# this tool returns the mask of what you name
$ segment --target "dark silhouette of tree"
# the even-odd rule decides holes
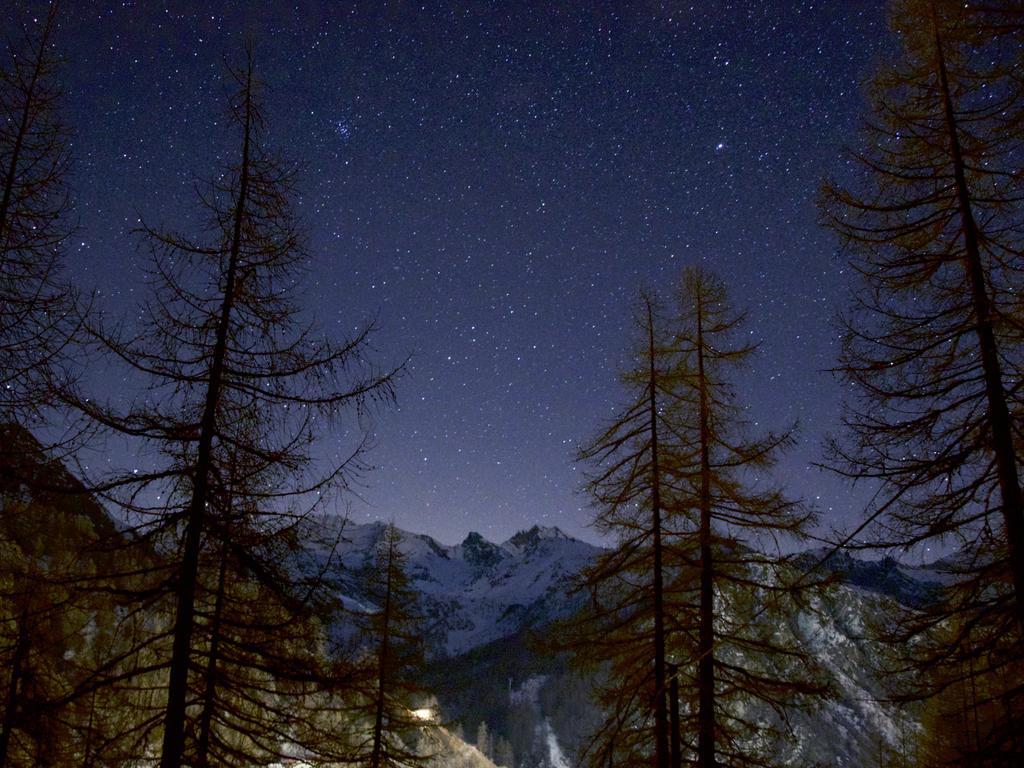
[[[1020,763],[1020,731],[1008,732],[1008,728],[1019,729],[1020,715],[1006,710],[1014,706],[1019,693],[1013,690],[1017,686],[1022,670],[1021,660],[1016,660],[1014,674],[1006,675],[1006,663],[999,665],[1000,675],[992,674],[988,648],[979,647],[940,668],[932,668],[928,683],[936,692],[923,703],[922,727],[918,739],[919,764],[928,768],[938,768],[946,766],[1012,766]],[[948,634],[957,634],[962,630],[950,626]]]
[[[423,703],[424,695],[415,681],[415,674],[423,663],[423,622],[417,610],[417,595],[406,569],[406,556],[401,550],[402,536],[392,522],[383,531],[373,556],[362,575],[362,593],[374,608],[357,619],[360,630],[355,639],[363,680],[356,716],[367,725],[367,737],[359,752],[358,764],[374,768],[412,767],[424,764],[431,757],[425,749],[431,741],[422,737],[432,725],[417,714],[417,707]]]
[[[942,599],[920,613],[909,614],[887,632],[901,651],[912,650],[909,695],[922,695],[950,683],[948,669],[972,669],[975,674],[1016,676],[1013,712],[1021,709],[1022,678],[1015,669],[1024,623],[1024,517],[1019,476],[1021,345],[1019,290],[1022,260],[1020,169],[1022,100],[1016,50],[969,5],[938,0],[907,0],[893,5],[892,25],[901,46],[900,58],[882,68],[871,85],[872,111],[865,148],[853,156],[861,173],[848,187],[826,186],[824,200],[826,220],[842,237],[860,283],[845,319],[845,344],[839,368],[850,386],[845,412],[846,438],[831,445],[835,467],[849,477],[878,483],[877,500],[851,538],[867,528],[874,533],[867,546],[954,549],[958,554],[947,562],[954,583]]]
[[[580,616],[567,646],[588,658],[611,661],[611,685],[603,687],[598,699],[608,716],[595,737],[592,764],[605,765],[615,749],[641,762],[653,760],[659,768],[669,767],[668,705],[666,696],[663,498],[667,478],[666,443],[658,438],[665,428],[664,403],[674,388],[676,373],[670,353],[660,344],[663,331],[653,297],[644,294],[637,324],[643,337],[636,367],[622,374],[632,400],[578,457],[596,467],[586,486],[597,510],[594,525],[602,533],[616,536],[619,545],[584,573],[583,586],[591,591],[594,611]]]
[[[212,486],[208,525],[217,532],[202,553],[198,581],[189,698],[196,703],[187,723],[187,762],[200,768],[246,764],[266,764],[298,756],[345,762],[353,749],[339,726],[341,700],[355,685],[354,669],[336,656],[328,638],[329,623],[338,619],[335,603],[328,596],[320,571],[302,555],[305,530],[287,531],[276,525],[266,526],[269,516],[253,505],[252,486],[262,479],[259,473],[232,462]]]
[[[112,714],[113,697],[107,692],[76,698],[75,692],[111,654],[119,652],[128,620],[118,614],[106,591],[95,588],[110,585],[104,574],[116,569],[97,545],[114,533],[114,525],[24,427],[10,426],[0,429],[7,456],[18,456],[13,464],[0,459],[0,666],[4,671],[0,700],[0,765],[93,765],[101,755],[105,764],[118,764],[103,743],[126,728],[128,718]],[[40,489],[46,484],[58,490],[48,492]],[[130,712],[126,701],[117,705]],[[93,588],[83,590],[84,581]]]
[[[666,760],[675,765],[768,765],[775,756],[773,741],[788,736],[785,713],[827,692],[815,665],[799,647],[795,634],[779,631],[779,623],[801,607],[794,588],[795,572],[775,548],[779,539],[798,539],[813,521],[812,514],[763,480],[789,435],[751,439],[731,385],[729,369],[742,363],[753,349],[735,341],[744,317],[730,311],[722,283],[699,269],[683,273],[675,316],[657,322],[651,299],[645,298],[643,328],[647,343],[639,365],[624,377],[641,396],[582,456],[597,467],[589,488],[599,508],[596,526],[619,539],[619,545],[583,574],[591,605],[570,622],[568,647],[602,673],[598,702],[606,715],[589,748],[591,765],[650,764],[650,700],[667,706]],[[652,567],[661,568],[663,673],[657,679],[650,668],[656,628]]]
[[[67,292],[58,282],[62,245],[69,233],[67,218],[69,203],[66,181],[70,162],[68,130],[59,119],[61,92],[57,79],[61,63],[52,48],[59,3],[53,2],[36,30],[23,29],[21,39],[8,43],[6,63],[0,70],[0,412],[0,419],[24,421],[36,415],[39,409],[49,403],[50,378],[59,368],[69,338]]]
[[[178,768],[205,732],[211,748],[216,732],[193,720],[196,685],[212,669],[216,683],[224,683],[224,667],[218,662],[231,635],[210,630],[229,615],[224,601],[250,602],[258,592],[248,592],[237,575],[245,569],[272,594],[289,595],[290,583],[276,583],[282,574],[267,568],[268,554],[301,549],[301,533],[310,533],[310,514],[363,469],[362,456],[369,442],[363,429],[348,454],[322,473],[311,455],[313,445],[343,414],[365,415],[372,404],[390,402],[395,370],[378,371],[366,357],[370,326],[340,345],[320,337],[302,315],[299,293],[306,255],[292,212],[293,171],[267,152],[251,52],[245,68],[231,73],[237,92],[231,97],[228,125],[238,132],[237,160],[219,172],[198,196],[207,229],[198,239],[146,227],[141,232],[151,252],[150,295],[134,333],[89,321],[86,326],[94,342],[146,385],[145,397],[123,410],[74,392],[69,400],[95,423],[138,442],[150,465],[120,476],[92,480],[91,487],[118,505],[132,524],[132,539],[161,554],[147,591],[139,594],[152,607],[169,609],[171,627],[155,627],[149,648],[168,640],[166,700],[160,720],[162,768]],[[235,721],[249,740],[271,749],[274,737],[284,739],[280,724],[268,721],[284,709],[255,703]],[[225,566],[225,588],[209,587],[204,578]],[[251,636],[248,640],[264,663],[276,655]],[[227,509],[246,513],[245,526],[238,525]],[[258,613],[254,621],[268,631],[273,620]],[[244,477],[232,476],[232,466],[244,469]],[[256,667],[272,678],[275,671]]]
[[[52,763],[52,751],[63,735],[47,706],[64,684],[58,671],[59,657],[54,651],[58,648],[67,649],[70,645],[64,631],[59,592],[46,588],[46,574],[35,560],[17,551],[4,550],[0,554],[6,562],[5,575],[13,582],[4,592],[4,612],[11,631],[3,631],[3,644],[0,648],[7,672],[0,709],[0,765],[26,765]]]
[[[510,742],[504,738],[499,736],[495,741],[493,761],[496,765],[506,768],[513,768],[515,765],[515,756]]]
[[[755,349],[741,334],[746,316],[731,309],[723,282],[704,270],[690,269],[683,271],[672,345],[687,375],[679,377],[671,423],[672,437],[695,451],[675,453],[671,490],[677,528],[672,531],[682,574],[697,575],[696,626],[679,624],[676,632],[697,637],[696,679],[688,682],[686,667],[681,665],[680,690],[695,684],[696,691],[683,697],[696,698],[696,713],[681,714],[684,749],[696,753],[696,764],[704,768],[720,765],[768,765],[773,758],[774,744],[765,749],[765,742],[786,738],[785,723],[746,713],[753,706],[778,714],[805,705],[828,692],[812,661],[791,636],[770,629],[802,607],[789,561],[778,549],[779,541],[800,542],[815,521],[812,512],[766,481],[780,451],[792,442],[788,433],[752,438],[731,379]]]

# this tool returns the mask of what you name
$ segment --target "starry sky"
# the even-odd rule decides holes
[[[123,2],[65,2],[57,43],[65,55],[65,118],[75,128],[73,186],[78,227],[67,253],[67,271],[81,289],[100,289],[104,308],[129,315],[138,300],[145,257],[127,234],[140,218],[179,229],[192,213],[192,184],[232,151],[234,137],[223,130],[224,59],[239,61],[246,37],[254,41],[272,144],[303,165],[298,206],[313,258],[307,305],[327,330],[345,333],[375,315],[382,327],[374,342],[382,362],[413,356],[398,391],[399,407],[376,417],[374,466],[350,504],[355,519],[393,518],[403,527],[455,543],[473,529],[498,542],[537,522],[595,541],[574,452],[623,402],[616,374],[629,356],[630,308],[641,285],[670,286],[684,264],[704,264],[726,280],[736,305],[747,307],[762,348],[738,386],[752,421],[769,428],[800,420],[800,444],[781,463],[779,477],[791,491],[817,505],[827,527],[851,520],[862,500],[836,479],[809,466],[820,458],[822,435],[835,428],[841,387],[828,372],[838,350],[832,319],[849,290],[835,239],[817,224],[816,196],[823,179],[845,171],[844,147],[856,142],[865,104],[860,84],[889,46],[882,0],[726,2],[369,2],[144,0]],[[44,5],[17,0],[3,20],[31,19]]]

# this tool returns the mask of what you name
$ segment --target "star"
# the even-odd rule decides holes
[[[339,337],[377,318],[374,364],[386,365],[413,354],[410,372],[398,384],[399,411],[374,415],[375,447],[352,514],[394,517],[399,526],[455,544],[472,528],[492,528],[502,539],[564,509],[559,528],[594,540],[573,457],[622,401],[617,373],[631,353],[632,303],[643,284],[670,289],[683,265],[706,263],[728,281],[733,304],[748,309],[763,351],[738,387],[753,420],[772,430],[808,413],[800,443],[780,464],[793,494],[838,501],[828,526],[857,507],[844,485],[805,471],[833,423],[840,388],[827,373],[836,356],[831,307],[844,302],[845,275],[817,268],[834,248],[807,197],[836,167],[838,153],[859,128],[862,109],[858,84],[887,44],[884,4],[838,4],[786,30],[772,28],[784,15],[772,4],[751,4],[742,24],[702,4],[670,24],[647,3],[609,20],[609,34],[594,34],[595,15],[576,4],[439,1],[436,12],[371,24],[355,23],[347,10],[369,4],[320,3],[312,14],[272,0],[225,0],[215,22],[186,2],[171,21],[161,4],[109,4],[101,17],[86,3],[62,3],[61,45],[68,61],[65,121],[75,128],[76,246],[68,248],[66,271],[114,315],[131,317],[145,291],[144,256],[132,256],[130,231],[139,215],[174,230],[189,224],[178,210],[193,178],[208,178],[233,136],[222,121],[223,61],[238,62],[250,33],[256,36],[257,73],[266,82],[267,148],[297,162],[311,280],[300,287],[311,319]],[[100,384],[130,400],[136,394],[113,366],[91,372]],[[0,3],[0,28],[20,29],[19,3]],[[183,33],[201,29],[203,46]],[[789,12],[807,4],[783,0]]]
[[[351,138],[352,132],[352,127],[351,122],[345,117],[333,121],[333,130],[336,136],[343,141],[347,141]]]

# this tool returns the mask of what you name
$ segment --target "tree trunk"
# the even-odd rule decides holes
[[[226,547],[222,554],[219,569],[213,619],[211,626],[211,636],[208,660],[206,670],[203,708],[201,714],[200,728],[196,753],[196,765],[200,768],[206,768],[209,764],[209,746],[212,727],[213,712],[215,705],[217,665],[227,566],[227,554]]]
[[[250,59],[245,94],[245,118],[238,198],[233,217],[233,231],[221,313],[218,324],[200,430],[200,435],[193,481],[193,492],[186,518],[185,539],[175,620],[160,768],[180,768],[184,747],[184,731],[187,700],[187,688],[201,537],[209,489],[209,478],[212,462],[212,447],[216,424],[229,326],[233,303],[248,185],[250,155],[252,63]]]
[[[715,729],[714,626],[713,566],[711,544],[710,463],[710,435],[708,395],[704,364],[703,321],[703,296],[699,294],[696,298],[697,324],[697,348],[699,403],[700,457],[700,592],[698,654],[698,767],[703,768],[715,768]]]
[[[28,615],[27,609],[23,609],[21,613],[18,630],[18,636],[12,661],[8,689],[4,704],[4,715],[0,730],[0,768],[4,768],[7,764],[7,755],[11,736],[15,723],[19,706],[22,666],[29,650]]]
[[[1024,512],[1016,456],[1013,443],[1012,424],[999,359],[999,351],[993,328],[993,313],[980,252],[978,230],[972,207],[972,199],[966,178],[966,172],[937,20],[933,17],[938,72],[953,167],[958,205],[964,239],[964,265],[970,287],[988,408],[988,418],[1002,503],[1002,511],[1007,538],[1008,554],[1014,584],[1016,615],[1020,629],[1024,633]]]
[[[94,687],[90,696],[89,715],[86,727],[86,739],[83,748],[83,760],[82,764],[83,768],[89,768],[93,765],[92,752],[92,746],[94,735],[94,724],[96,709],[96,703],[97,691]]]
[[[668,670],[671,675],[669,685],[670,743],[671,764],[672,768],[681,768],[682,764],[679,700],[678,664],[668,664]]]
[[[389,649],[389,641],[391,612],[393,552],[394,542],[389,540],[384,605],[382,609],[382,618],[380,655],[378,662],[378,678],[372,750],[370,761],[370,768],[381,768],[383,756],[383,723],[386,689],[385,679]]]
[[[655,728],[655,763],[658,768],[669,768],[668,726],[666,704],[665,666],[664,607],[662,565],[661,501],[657,422],[657,380],[652,306],[648,299],[647,306],[649,341],[649,359],[650,393],[649,400],[651,444],[653,541],[653,569],[654,628]]]

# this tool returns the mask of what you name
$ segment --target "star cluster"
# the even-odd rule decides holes
[[[832,316],[845,299],[846,279],[831,236],[818,226],[815,199],[823,177],[840,171],[864,106],[858,85],[887,44],[882,2],[670,3],[322,2],[68,3],[58,42],[68,59],[65,71],[67,119],[75,128],[77,231],[67,264],[79,287],[100,289],[108,311],[129,313],[140,295],[143,259],[128,233],[141,219],[185,228],[192,217],[192,183],[230,155],[232,138],[224,132],[224,61],[238,60],[248,38],[267,89],[268,140],[302,165],[299,206],[312,256],[307,305],[328,330],[344,334],[374,315],[382,328],[374,343],[383,361],[413,355],[399,387],[399,408],[376,416],[374,465],[351,505],[357,519],[394,517],[401,526],[455,542],[473,528],[496,540],[539,522],[592,538],[574,452],[622,402],[616,373],[628,358],[632,303],[641,285],[670,286],[684,264],[704,263],[727,281],[737,305],[748,307],[760,355],[738,388],[753,422],[775,428],[799,419],[802,439],[780,468],[789,489],[819,505],[827,524],[842,524],[857,504],[840,482],[812,468],[825,432],[836,427],[840,387],[827,372],[837,352]]]

